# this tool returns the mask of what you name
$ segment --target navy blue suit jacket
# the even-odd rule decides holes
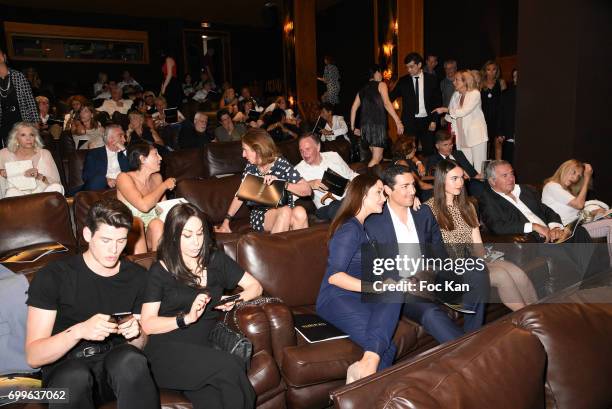
[[[96,191],[109,189],[108,188],[106,177],[108,165],[107,155],[105,146],[89,150],[86,156],[83,168],[82,177],[84,184],[82,190],[89,191]],[[122,172],[125,172],[129,170],[129,165],[127,157],[123,151],[117,154],[119,163]]]

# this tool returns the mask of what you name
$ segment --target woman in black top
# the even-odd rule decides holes
[[[389,99],[387,84],[382,81],[382,75],[380,67],[375,65],[370,70],[370,81],[359,92],[354,101],[351,111],[351,128],[356,136],[361,136],[368,143],[372,156],[368,164],[368,168],[374,166],[382,160],[384,148],[387,140],[387,123],[385,110],[389,113],[396,123],[398,136],[403,134],[404,129],[402,124]],[[355,121],[357,110],[361,107],[359,128],[355,128]]]
[[[163,235],[158,248],[159,261],[151,267],[143,302],[141,324],[144,331],[150,335],[145,351],[150,363],[152,372],[159,387],[180,390],[189,398],[195,408],[219,408],[234,409],[255,407],[255,395],[247,377],[244,366],[238,358],[226,352],[213,349],[208,339],[211,330],[217,322],[218,310],[229,311],[234,307],[235,300],[214,308],[210,307],[223,298],[223,291],[241,287],[240,300],[250,300],[262,294],[262,288],[258,281],[221,251],[216,249],[208,229],[204,214],[191,204],[180,204],[171,209],[165,221]]]
[[[494,60],[489,60],[483,66],[480,73],[481,79],[481,104],[487,126],[489,143],[496,147],[495,142],[500,133],[499,129],[499,118],[501,106],[501,94],[506,88],[506,84],[504,80],[500,78],[501,72],[498,64]],[[497,150],[495,152],[495,159],[501,159],[501,145],[499,145],[499,158]]]

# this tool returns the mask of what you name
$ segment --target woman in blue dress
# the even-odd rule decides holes
[[[349,366],[347,373],[347,383],[360,379],[392,365],[396,350],[392,337],[400,317],[401,303],[368,302],[362,301],[362,269],[361,264],[362,254],[361,249],[364,244],[370,244],[363,223],[371,213],[381,213],[384,205],[383,184],[378,178],[372,175],[358,175],[350,184],[342,204],[330,227],[329,254],[327,268],[321,285],[316,307],[319,315],[349,335],[351,340],[363,348],[364,352],[362,359]]]

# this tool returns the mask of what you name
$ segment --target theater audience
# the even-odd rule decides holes
[[[137,143],[129,147],[127,153],[130,171],[120,173],[117,177],[116,183],[117,189],[117,198],[126,204],[135,218],[134,231],[139,234],[139,238],[134,248],[134,254],[144,253],[148,251],[156,251],[158,242],[162,234],[163,228],[163,223],[157,216],[155,208],[158,202],[166,199],[165,192],[174,189],[176,182],[174,178],[163,179],[159,172],[162,159],[154,145],[143,143]]]
[[[276,143],[292,139],[296,139],[299,135],[299,129],[287,121],[286,113],[283,109],[277,108],[270,113],[265,119],[265,123],[264,125],[267,131]]]
[[[33,96],[31,87],[25,76],[20,72],[8,67],[7,56],[1,48],[0,51],[0,148],[6,147],[9,133],[13,128],[14,124],[23,121],[36,124],[39,120],[37,106]]]
[[[561,218],[562,225],[567,225],[578,219],[585,206],[588,191],[592,181],[593,169],[590,164],[581,162],[575,159],[571,159],[562,163],[551,177],[545,180],[542,195],[542,202],[556,212]],[[610,257],[612,261],[612,219],[604,218],[599,220],[583,223],[582,226],[592,238],[606,237],[609,248]],[[585,217],[590,218],[607,213],[609,209],[595,206],[595,210],[590,211]]]
[[[233,121],[239,123],[244,123],[251,127],[260,127],[264,122],[258,118],[261,117],[256,109],[256,102],[252,99],[245,99],[238,103],[239,110],[232,118]]]
[[[78,149],[94,149],[104,145],[103,139],[104,129],[98,121],[94,118],[95,112],[93,105],[89,103],[85,103],[71,122],[71,126],[70,130],[76,147]]]
[[[169,211],[158,250],[158,261],[151,267],[142,310],[142,325],[150,340],[144,349],[151,365],[151,370],[158,386],[183,392],[195,408],[206,408],[211,407],[232,409],[253,408],[255,404],[255,393],[247,377],[243,363],[230,353],[213,348],[209,340],[209,334],[218,321],[219,311],[230,311],[237,302],[250,300],[262,294],[262,288],[258,281],[222,251],[217,249],[209,231],[205,215],[193,204],[178,204]],[[214,308],[214,304],[226,297],[222,292],[242,288],[239,301],[228,301]]]
[[[426,56],[425,63],[423,70],[426,73],[432,75],[438,79],[437,66],[438,68],[438,58],[436,55],[430,54]]]
[[[67,99],[67,104],[70,108],[69,112],[66,113],[64,117],[64,130],[68,130],[71,129],[72,121],[77,117],[80,110],[88,101],[84,96],[80,95],[73,95]]]
[[[7,147],[0,151],[0,198],[26,195],[44,192],[55,192],[64,193],[64,189],[61,183],[58,170],[50,152],[43,148],[43,144],[37,127],[34,123],[18,122],[13,127],[7,139]],[[18,161],[28,161],[32,167],[25,170],[23,174],[26,180],[7,179],[7,164]]]
[[[300,229],[308,227],[308,220],[306,212],[303,207],[295,205],[294,195],[302,197],[311,195],[311,189],[308,184],[285,158],[281,156],[273,140],[265,130],[251,127],[242,138],[243,157],[248,161],[242,176],[249,174],[264,178],[264,183],[269,184],[278,179],[287,181],[286,190],[287,204],[274,208],[269,208],[247,203],[247,206],[251,207],[250,218],[250,223],[253,230],[275,233]],[[235,196],[228,209],[223,223],[216,230],[223,233],[230,232],[230,222],[244,202]]]
[[[147,111],[148,109],[146,103],[144,99],[140,97],[133,99],[133,103],[130,112],[135,111],[139,112],[145,116],[147,115]]]
[[[86,155],[83,168],[82,177],[84,184],[81,190],[88,191],[98,191],[116,187],[116,180],[119,173],[129,171],[130,167],[126,153],[126,143],[125,134],[120,125],[110,124],[104,129],[103,140],[104,146],[92,149]]]
[[[209,100],[209,97],[213,87],[212,82],[208,81],[206,81],[198,91],[193,95],[192,99],[200,103],[203,103]]]
[[[123,99],[123,93],[122,89],[115,85],[115,86],[110,87],[111,99],[106,99],[101,106],[97,108],[97,111],[102,112],[106,112],[110,117],[116,112],[126,115],[130,109],[132,105],[133,101],[129,99]]]
[[[481,107],[481,95],[478,89],[476,80],[472,72],[468,70],[462,70],[456,74],[454,80],[455,92],[452,97],[448,107],[440,107],[433,110],[441,114],[447,113],[445,120],[451,123],[452,131],[456,139],[457,149],[462,151],[467,159],[477,171],[482,171],[483,164],[487,157],[487,125]]]
[[[259,112],[263,111],[263,108],[259,106],[259,102],[257,98],[253,97],[251,91],[249,87],[246,86],[241,88],[240,96],[238,98],[239,102],[243,102],[247,100],[252,100],[254,104],[253,109],[254,109]]]
[[[193,82],[192,77],[190,73],[185,73],[182,85],[182,89],[184,97],[183,102],[186,102],[191,99],[195,95],[196,91],[196,86]]]
[[[238,111],[238,99],[236,95],[235,91],[233,87],[229,87],[223,92],[219,107],[222,109],[224,108],[227,109],[231,116],[235,115]]]
[[[354,179],[357,175],[344,161],[338,153],[333,151],[325,152],[320,152],[321,146],[321,140],[311,133],[303,134],[299,139],[299,149],[302,160],[297,164],[295,168],[310,186],[313,192],[313,201],[316,208],[316,215],[319,219],[331,221],[334,217],[341,204],[341,201],[344,196],[336,196],[328,191],[328,187],[321,180],[326,170],[330,169],[346,179],[350,180]]]
[[[215,140],[219,142],[223,142],[236,141],[240,140],[242,136],[247,132],[246,128],[242,123],[235,124],[232,120],[231,115],[229,111],[225,109],[222,109],[217,112],[217,121],[220,125],[215,128],[214,132]]]
[[[152,409],[160,407],[158,392],[149,369],[147,359],[141,351],[147,340],[136,316],[141,313],[142,295],[148,274],[143,268],[120,257],[126,245],[129,230],[132,224],[132,216],[126,206],[114,198],[95,203],[90,207],[82,234],[89,247],[83,254],[65,257],[50,263],[35,274],[28,292],[28,314],[25,350],[28,363],[35,368],[42,367],[42,379],[44,387],[69,389],[69,398],[63,403],[49,406],[79,409],[93,409],[116,399],[118,408],[142,408]],[[124,318],[114,318],[113,313],[127,312]]]
[[[373,167],[382,161],[384,149],[387,143],[387,113],[392,117],[395,122],[398,134],[403,134],[404,128],[389,98],[388,89],[386,83],[382,81],[382,70],[379,66],[375,65],[369,69],[369,83],[363,87],[356,96],[351,109],[351,129],[356,136],[360,136],[367,144],[372,155],[371,159],[368,163],[368,167]],[[360,109],[360,121],[358,127],[356,124],[357,109]]]
[[[322,95],[321,100],[324,103],[335,105],[339,104],[340,80],[340,74],[338,68],[334,63],[334,58],[328,55],[324,57],[324,64],[325,64],[323,76],[316,79],[326,84],[326,92]]]
[[[151,115],[156,112],[155,102],[156,96],[154,92],[150,91],[145,91],[143,94],[143,98],[144,98],[147,109],[147,114]]]
[[[348,367],[347,374],[347,384],[360,379],[392,365],[396,350],[392,338],[399,320],[402,304],[390,302],[363,302],[361,298],[362,286],[362,246],[368,245],[369,241],[363,225],[368,216],[374,213],[381,213],[385,202],[382,182],[374,175],[358,175],[349,185],[344,200],[329,229],[329,253],[326,271],[321,284],[316,305],[317,314],[341,330],[349,335],[350,339],[365,350],[362,358]]]
[[[426,159],[426,168],[427,174],[433,176],[435,172],[436,165],[443,159],[449,159],[455,161],[464,171],[464,177],[467,181],[467,189],[470,195],[478,197],[482,192],[484,188],[484,184],[482,174],[478,172],[467,159],[461,150],[453,150],[453,140],[452,135],[445,130],[440,130],[436,132],[436,142],[435,146],[437,152]]]
[[[182,92],[180,84],[177,77],[177,67],[175,59],[170,56],[166,56],[162,67],[163,81],[161,86],[160,95],[164,97],[167,102],[167,106],[172,108],[180,106],[182,99]]]
[[[280,96],[275,99],[275,101],[267,107],[264,111],[264,115],[270,114],[273,110],[278,108],[284,110],[287,118],[287,122],[292,124],[296,126],[298,122],[293,110],[290,108],[288,106],[286,98],[284,96]]]
[[[464,184],[464,170],[454,161],[447,159],[442,159],[436,166],[434,186],[434,196],[425,203],[432,211],[439,225],[444,243],[452,245],[448,248],[460,253],[465,249],[465,254],[455,254],[461,257],[484,256],[484,252],[477,214],[474,205],[468,200]],[[510,309],[515,311],[537,301],[537,295],[530,280],[523,270],[511,262],[502,260],[497,260],[487,264],[489,271],[491,286],[497,288],[501,301]]]
[[[340,137],[350,142],[348,135],[348,127],[343,116],[338,115],[334,115],[334,106],[330,103],[322,103],[320,116],[325,120],[325,127],[321,131],[321,141],[333,141]]]
[[[208,117],[204,111],[198,111],[194,117],[193,123],[190,121],[183,122],[178,138],[178,144],[180,149],[200,148],[214,141],[214,135],[207,129],[208,121]]]

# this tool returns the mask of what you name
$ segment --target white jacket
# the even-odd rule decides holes
[[[487,127],[484,115],[481,108],[481,95],[479,90],[475,89],[467,92],[464,99],[463,106],[460,107],[460,103],[461,93],[455,92],[452,96],[449,105],[449,115],[447,115],[446,120],[451,123],[452,129],[457,136],[457,148],[465,147],[468,148],[478,145],[488,140]]]

